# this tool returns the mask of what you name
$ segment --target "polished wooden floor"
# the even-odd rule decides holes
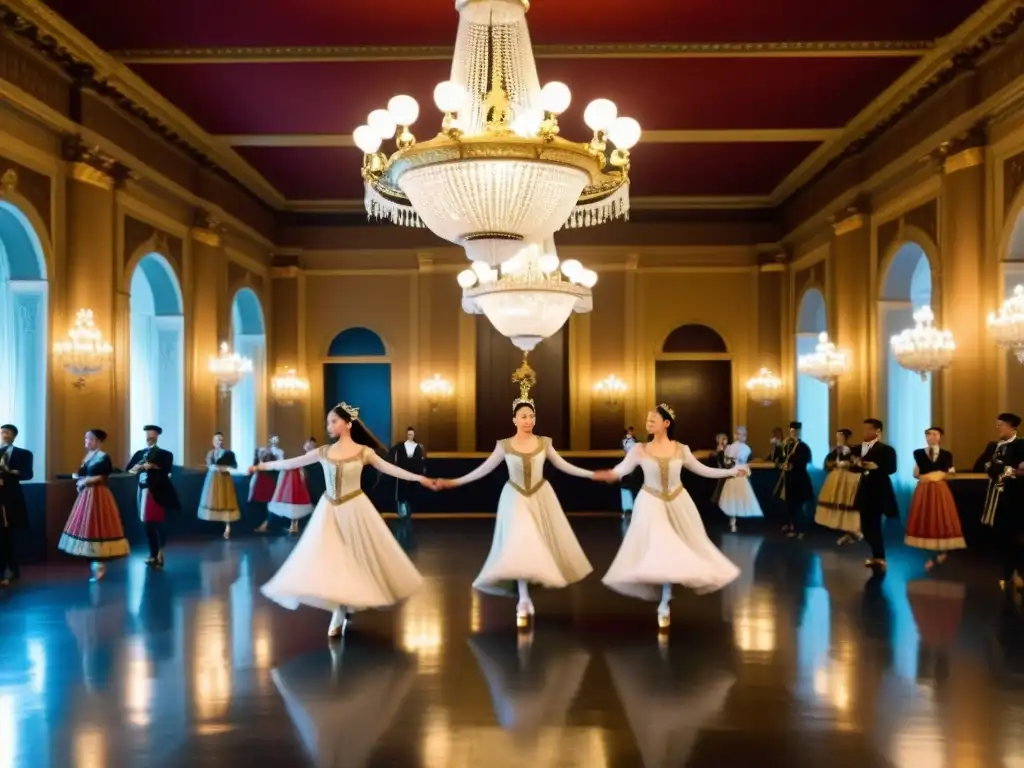
[[[937,575],[925,575],[922,553],[894,548],[885,580],[869,580],[861,564],[864,551],[836,549],[830,536],[796,543],[759,529],[722,537],[722,549],[744,569],[740,580],[721,593],[702,597],[678,594],[669,639],[659,642],[653,605],[621,598],[599,583],[621,537],[617,520],[572,520],[597,573],[572,589],[536,593],[537,623],[531,636],[516,635],[513,602],[477,595],[468,586],[487,553],[492,520],[418,520],[406,543],[427,580],[423,591],[398,611],[363,614],[343,645],[327,643],[327,614],[315,610],[285,611],[263,599],[258,589],[294,546],[285,536],[171,543],[165,572],[147,570],[141,552],[112,565],[106,580],[90,586],[84,562],[26,568],[22,580],[0,594],[0,767],[211,766],[245,765],[390,766],[443,768],[521,766],[897,766],[958,768],[1024,766],[1024,633],[1016,609],[998,593],[991,565],[977,555],[954,558]]]

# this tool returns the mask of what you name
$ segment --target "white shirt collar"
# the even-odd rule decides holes
[[[879,437],[867,442],[862,442],[862,452],[865,452],[874,446],[879,440]]]
[[[1012,436],[1004,440],[998,442],[998,445],[1004,445],[1014,441],[1019,437],[1016,431]]]

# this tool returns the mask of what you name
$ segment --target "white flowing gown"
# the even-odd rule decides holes
[[[719,506],[726,516],[740,518],[763,517],[763,513],[755,494],[748,476],[737,476],[726,479],[719,498]],[[745,443],[737,441],[727,445],[723,455],[733,460],[736,466],[747,465],[751,454],[751,448]]]
[[[708,538],[697,508],[682,484],[680,474],[683,467],[700,476],[715,479],[732,476],[734,469],[713,469],[699,462],[685,445],[677,443],[672,457],[659,458],[648,455],[645,444],[634,447],[624,461],[611,470],[621,479],[639,466],[643,469],[644,484],[637,498],[629,527],[615,559],[603,579],[605,585],[621,594],[655,602],[661,599],[661,584],[681,584],[702,593],[718,590],[737,578],[741,572]]]
[[[351,610],[386,607],[406,599],[422,586],[422,578],[360,486],[363,467],[368,464],[383,473],[407,482],[418,482],[421,477],[386,462],[365,446],[353,457],[343,460],[331,459],[326,445],[300,457],[266,463],[269,470],[291,470],[319,462],[324,469],[326,489],[295,548],[276,574],[261,590],[266,597],[289,609],[294,609],[303,604],[331,611],[341,607]]]
[[[582,579],[592,571],[592,567],[582,550],[554,492],[542,475],[545,460],[566,474],[591,480],[593,472],[576,467],[563,459],[554,449],[549,438],[539,437],[537,449],[528,455],[517,452],[508,440],[499,441],[490,457],[475,470],[453,482],[457,487],[485,477],[505,460],[510,477],[500,496],[491,550],[482,570],[472,585],[481,592],[502,596],[517,596],[516,581],[521,580],[551,588],[565,587]]]

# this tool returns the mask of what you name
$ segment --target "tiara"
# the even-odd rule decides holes
[[[673,421],[676,420],[676,415],[674,409],[668,405],[664,403],[659,403],[657,408],[669,414],[669,415]]]
[[[349,415],[354,420],[358,420],[359,416],[359,408],[351,406],[344,402],[340,402],[334,408],[340,409]]]
[[[530,390],[536,383],[536,375],[524,357],[523,364],[512,374],[512,382],[518,384],[520,388],[520,396],[514,399],[512,406],[513,412],[521,405],[525,404],[535,409],[534,400],[529,397]]]

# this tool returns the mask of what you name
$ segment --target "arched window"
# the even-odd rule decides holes
[[[254,291],[248,288],[242,288],[236,293],[232,303],[232,347],[237,354],[252,361],[253,365],[252,375],[244,377],[231,391],[231,410],[230,445],[241,463],[254,456],[263,429],[266,397],[266,337],[264,317],[260,300]]]
[[[33,452],[35,480],[42,481],[46,476],[46,419],[48,404],[47,358],[48,348],[48,288],[45,258],[38,235],[23,212],[7,201],[0,201],[0,351],[0,421],[16,425],[19,430],[17,444]]]
[[[829,422],[829,391],[826,384],[810,376],[796,373],[796,419],[803,424],[802,438],[810,447],[814,464],[820,464],[827,455],[831,441]],[[818,288],[810,288],[803,295],[799,308],[796,338],[796,357],[813,353],[818,343],[819,334],[827,331],[827,319],[825,298]],[[855,425],[837,425],[853,429]]]
[[[184,324],[182,294],[176,274],[166,259],[158,253],[149,253],[142,258],[133,272],[130,287],[130,421],[131,425],[130,444],[134,449],[142,444],[142,427],[153,422],[165,431],[160,439],[161,446],[174,453],[175,461],[179,465],[184,462]]]
[[[341,401],[360,408],[363,424],[382,442],[389,443],[392,439],[391,368],[385,344],[378,334],[366,328],[357,327],[343,330],[333,338],[328,349],[328,360],[324,365],[324,413]]]
[[[733,429],[732,362],[725,340],[712,328],[699,324],[687,324],[678,327],[668,334],[655,361],[655,397],[657,402],[664,402],[674,408],[677,416],[677,437],[695,450],[713,449],[715,435],[720,432],[731,434]]]
[[[906,511],[913,488],[913,451],[923,444],[925,431],[932,422],[932,395],[931,380],[923,381],[919,375],[900,366],[892,353],[890,339],[906,328],[913,328],[913,311],[921,306],[932,305],[931,265],[922,247],[913,241],[902,244],[893,257],[885,274],[880,305],[882,393],[886,439],[897,451],[898,471],[894,480],[902,510]]]
[[[1003,256],[1002,267],[1002,275],[1003,293],[1000,300],[1012,297],[1016,285],[1024,285],[1024,211],[1015,218],[1006,252]],[[1020,414],[1024,412],[1024,364],[1019,363],[1013,354],[1005,354],[1005,375],[1002,385],[1003,394],[998,408]]]

